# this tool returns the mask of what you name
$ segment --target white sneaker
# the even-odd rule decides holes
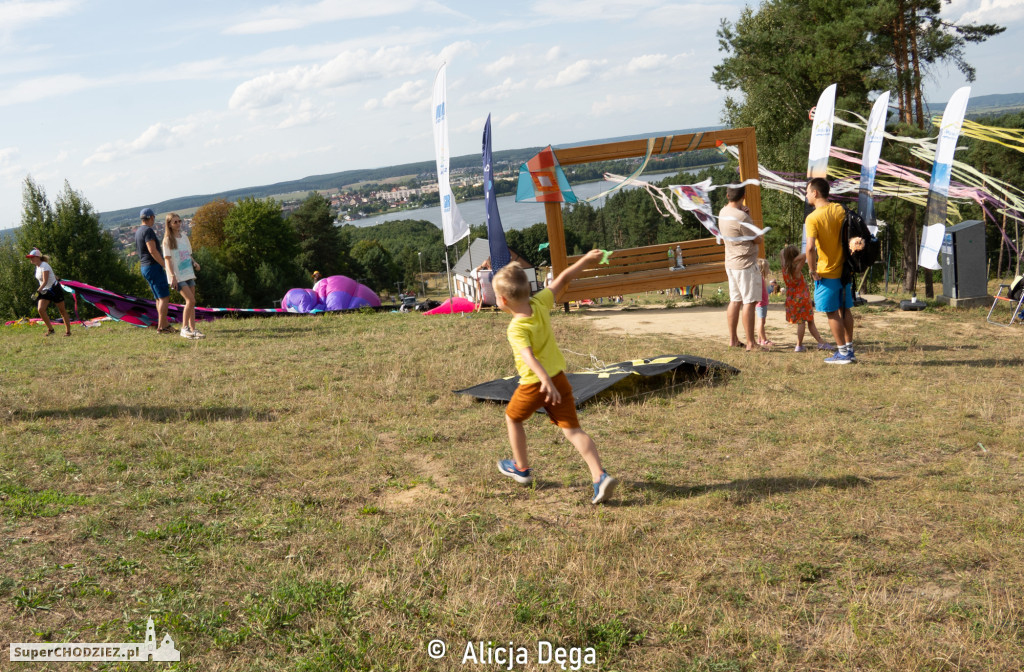
[[[192,329],[191,332],[193,336],[193,338],[198,339],[204,339],[205,335],[201,332],[196,329]]]
[[[189,339],[193,338],[192,333],[189,331],[187,327],[182,327],[180,331],[180,335],[184,338]]]

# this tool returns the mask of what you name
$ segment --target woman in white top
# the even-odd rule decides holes
[[[36,267],[35,276],[39,282],[39,286],[35,294],[38,298],[37,308],[40,316],[47,328],[46,336],[52,336],[55,332],[49,317],[47,308],[51,302],[56,305],[61,315],[66,332],[64,336],[71,336],[70,321],[64,302],[63,291],[49,262],[49,258],[41,253],[37,248],[33,248],[26,256]]]
[[[192,251],[189,239],[181,230],[181,218],[175,213],[166,214],[163,242],[163,251],[168,282],[170,286],[177,289],[185,300],[180,335],[191,340],[205,338],[204,334],[195,329],[195,271],[201,268],[192,258]]]

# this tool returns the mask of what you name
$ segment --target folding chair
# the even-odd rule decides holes
[[[1011,284],[1000,284],[987,317],[987,321],[998,326],[1011,326],[1015,321],[1024,323],[1024,289],[1024,276],[1017,276]],[[996,306],[1001,300],[1012,307],[1012,310],[1009,322],[1005,324],[990,319],[993,312]],[[1004,288],[1006,291],[1006,296],[1002,295]]]

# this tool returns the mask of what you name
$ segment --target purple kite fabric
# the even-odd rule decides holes
[[[382,306],[377,294],[367,287],[345,276],[335,275],[319,280],[311,290],[298,288],[289,290],[282,301],[282,305],[287,311],[303,313],[349,310],[367,307],[376,308]]]
[[[288,312],[301,313],[321,312],[325,310],[324,303],[312,289],[300,288],[293,288],[286,293],[282,301],[282,308],[286,309]]]
[[[76,297],[80,297],[113,319],[143,327],[155,326],[158,321],[158,314],[154,300],[119,294],[111,291],[74,281],[61,279],[60,283]],[[196,320],[208,321],[221,317],[252,317],[288,314],[282,309],[203,308],[198,306],[195,310]],[[169,322],[178,323],[182,321],[183,306],[179,304],[170,304],[168,310]]]
[[[380,299],[371,289],[345,276],[335,275],[319,280],[312,290],[325,302],[328,310],[340,310],[357,308],[366,306],[373,307],[381,307]]]

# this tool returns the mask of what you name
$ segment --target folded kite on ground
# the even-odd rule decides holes
[[[689,355],[664,355],[653,358],[621,362],[600,369],[575,373],[566,373],[573,390],[577,407],[605,392],[614,395],[631,396],[668,388],[681,382],[690,382],[710,378],[722,373],[737,374],[739,370],[727,364],[715,360]],[[519,375],[506,378],[498,379],[460,390],[454,392],[483,400],[508,402],[519,383]]]
[[[61,279],[60,281],[65,290],[75,296],[75,301],[79,296],[113,319],[143,327],[154,326],[159,322],[155,301],[151,299],[141,299],[133,296],[121,294],[75,281]],[[242,317],[288,315],[287,311],[279,309],[202,308],[197,306],[194,317],[198,320],[207,321],[222,317]],[[182,319],[183,306],[179,304],[170,304],[168,308],[168,320],[173,323],[180,323]]]

